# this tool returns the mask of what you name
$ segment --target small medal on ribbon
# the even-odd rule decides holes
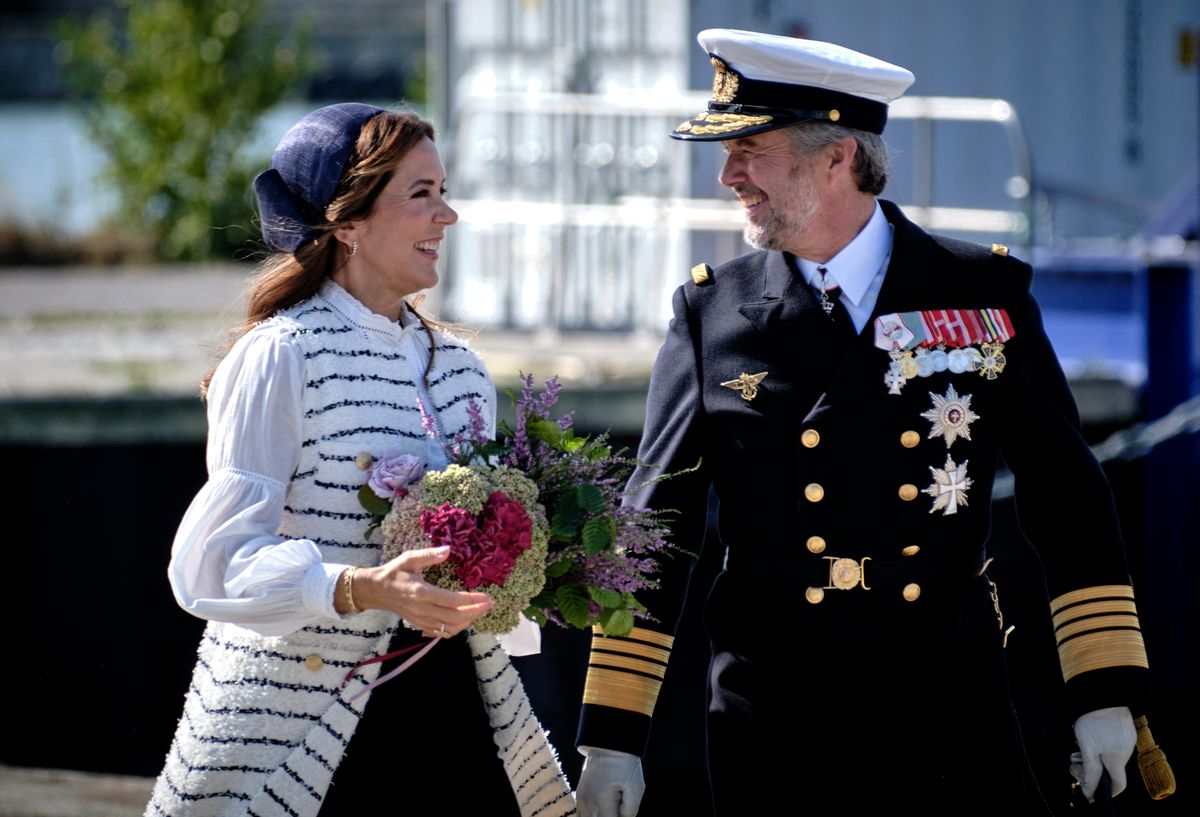
[[[938,309],[880,315],[874,322],[874,345],[889,353],[889,363],[884,379],[890,394],[898,394],[907,381],[915,377],[927,377],[947,370],[953,373],[978,372],[987,379],[993,380],[1003,371],[1007,361],[1002,353],[1004,343],[1016,334],[1006,309],[990,308],[980,310],[960,309]]]

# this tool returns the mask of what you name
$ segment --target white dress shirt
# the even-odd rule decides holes
[[[856,330],[860,332],[870,319],[884,280],[892,248],[894,231],[876,200],[874,212],[867,223],[854,239],[826,263],[822,264],[797,257],[797,265],[807,282],[816,289],[821,290],[821,274],[816,270],[823,267],[840,288],[838,296],[854,323]]]

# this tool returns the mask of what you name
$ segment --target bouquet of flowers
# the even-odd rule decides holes
[[[542,625],[549,621],[584,629],[598,623],[609,635],[626,635],[646,610],[634,593],[655,586],[659,559],[671,553],[659,513],[622,505],[623,488],[637,461],[608,445],[607,435],[575,436],[570,415],[550,419],[562,386],[552,377],[541,394],[535,394],[532,375],[524,375],[521,395],[507,392],[515,407],[516,427],[500,426],[496,440],[489,440],[479,408],[469,403],[470,431],[450,441],[439,439],[436,422],[423,411],[425,432],[440,442],[452,464],[442,471],[425,472],[423,461],[410,455],[390,455],[358,463],[371,471],[358,497],[383,537],[385,560],[409,549],[450,545],[448,561],[424,571],[426,580],[443,588],[486,592],[497,604],[473,624],[479,632],[505,632],[517,625],[520,612]]]

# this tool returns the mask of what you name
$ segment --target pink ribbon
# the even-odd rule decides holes
[[[413,665],[432,649],[434,645],[443,639],[436,637],[431,639],[414,655],[410,657],[399,666],[368,684],[349,698],[348,702],[353,702],[370,691],[395,677]],[[340,687],[344,689],[356,672],[361,668],[368,665],[385,661],[405,654],[417,649],[418,645],[414,644],[390,653],[365,660],[356,665],[348,671]]]

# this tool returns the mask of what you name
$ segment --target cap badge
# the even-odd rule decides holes
[[[751,401],[755,399],[758,393],[758,385],[768,376],[768,372],[764,371],[753,375],[742,372],[738,378],[731,380],[722,382],[720,385],[740,392],[742,398],[747,401]]]
[[[737,93],[739,82],[738,75],[729,70],[725,62],[718,57],[712,55],[711,60],[714,71],[712,90],[712,101],[720,103],[729,103],[733,101]]]
[[[967,394],[960,397],[951,384],[943,396],[932,392],[928,393],[933,401],[933,407],[920,415],[931,422],[932,427],[926,439],[932,439],[939,436],[943,437],[948,449],[959,436],[966,440],[971,440],[969,425],[980,417],[970,409],[972,396]]]

